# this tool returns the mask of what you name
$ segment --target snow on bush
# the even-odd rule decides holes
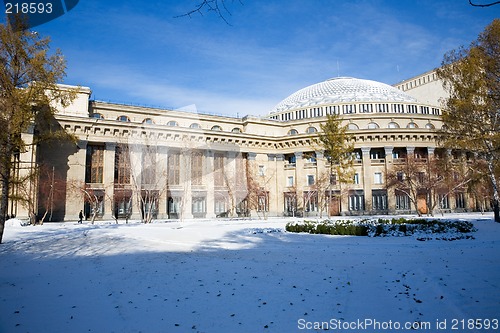
[[[29,224],[29,223],[19,219],[15,218],[10,218],[12,219],[8,219],[5,223],[6,226],[10,227],[25,226]]]
[[[302,232],[314,234],[348,235],[378,237],[397,237],[412,236],[419,240],[453,240],[474,238],[471,233],[477,231],[471,222],[458,220],[449,221],[447,220],[436,220],[416,219],[394,218],[392,219],[368,219],[346,220],[326,220],[318,222],[314,221],[291,222],[286,225],[286,231],[291,232]]]
[[[274,233],[278,233],[283,231],[282,229],[278,228],[248,228],[250,229],[246,229],[245,231],[251,234],[261,234]]]

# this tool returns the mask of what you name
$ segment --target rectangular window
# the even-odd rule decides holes
[[[364,209],[364,196],[363,191],[351,191],[350,190],[348,199],[349,205],[349,210],[352,211],[363,211]]]
[[[337,175],[335,174],[331,174],[330,177],[330,185],[337,185]]]
[[[269,192],[265,191],[260,191],[257,198],[258,200],[258,205],[257,210],[260,212],[268,212],[269,210]]]
[[[397,179],[399,182],[403,182],[405,180],[405,176],[404,172],[400,171],[398,171],[396,175]]]
[[[117,146],[115,153],[115,172],[114,179],[115,183],[124,185],[126,184],[130,184],[131,176],[131,170],[130,157],[129,150],[127,146]]]
[[[287,179],[287,186],[289,187],[293,187],[294,185],[294,177],[292,176],[288,176]]]
[[[143,184],[156,184],[156,148],[152,146],[146,146],[143,152],[142,157],[142,180],[141,178]]]
[[[214,185],[217,186],[224,186],[225,182],[224,181],[224,155],[220,154],[215,154],[214,157]]]
[[[115,217],[120,218],[126,218],[131,216],[132,210],[132,193],[131,191],[115,190],[114,194],[115,212]]]
[[[158,214],[159,191],[144,190],[140,192],[142,197],[140,203],[142,216],[144,217],[148,215],[149,215],[153,218],[157,218]]]
[[[87,196],[85,196],[85,201],[84,208],[85,216],[92,216],[94,215],[101,218],[104,214],[104,201],[105,195],[104,191],[100,190],[86,189],[86,191],[90,194],[90,198]]]
[[[318,211],[318,196],[316,191],[313,191],[309,192],[304,192],[304,208],[305,212],[314,212]]]
[[[205,214],[206,212],[206,198],[204,197],[193,197],[192,200],[192,214],[195,215]]]
[[[417,113],[417,106],[415,105],[407,105],[407,113]]]
[[[372,209],[375,210],[387,210],[387,194],[386,190],[373,190],[372,193]]]
[[[404,105],[400,104],[392,104],[392,111],[395,113],[403,113],[404,111]]]
[[[384,150],[376,149],[371,149],[370,152],[370,159],[375,160],[383,160],[385,157],[385,152]]]
[[[360,112],[365,113],[369,113],[373,112],[373,105],[371,104],[361,104],[360,107]]]
[[[167,161],[168,167],[168,179],[169,185],[180,185],[180,153],[178,152],[171,152],[173,153],[169,153]]]
[[[378,112],[388,112],[388,104],[377,104],[378,108]]]
[[[181,206],[182,198],[180,197],[170,197],[168,200],[168,210],[169,214],[179,214],[181,210]]]
[[[410,201],[410,197],[406,193],[402,191],[396,190],[395,192],[396,206],[396,210],[411,210]]]
[[[425,114],[429,114],[429,107],[425,106],[420,106],[420,113]]]
[[[308,186],[311,186],[315,184],[315,182],[314,175],[307,175],[307,182]]]
[[[200,152],[194,152],[191,156],[191,181],[192,185],[202,185],[203,175],[203,154]]]
[[[455,198],[455,202],[456,208],[463,209],[467,208],[466,207],[466,203],[465,194],[464,192],[455,192],[454,194]]]
[[[382,174],[381,172],[377,172],[375,173],[374,174],[374,184],[381,184],[383,183]]]
[[[358,185],[360,184],[360,180],[359,175],[358,173],[355,173],[353,177],[353,182],[354,184]]]
[[[227,212],[226,205],[226,200],[223,198],[216,198],[214,201],[214,211],[217,216],[219,216],[219,217]]]
[[[105,147],[102,145],[88,145],[86,155],[87,153],[86,164],[86,183],[98,183],[103,184],[104,155],[104,151]]]
[[[284,195],[284,209],[286,216],[295,216],[297,211],[297,193],[295,192],[285,192]]]
[[[448,195],[444,194],[438,194],[438,207],[441,209],[450,209],[449,199]]]
[[[419,184],[424,184],[426,180],[426,174],[423,172],[417,172],[417,180]]]
[[[356,113],[356,110],[355,105],[342,105],[343,113],[345,114],[349,114]]]

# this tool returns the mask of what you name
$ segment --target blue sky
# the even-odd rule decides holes
[[[194,0],[163,1],[159,0],[142,1],[80,0],[79,4],[64,16],[35,28],[43,35],[52,36],[52,46],[61,49],[68,62],[66,83],[91,87],[93,99],[160,107],[191,110],[236,116],[267,114],[277,103],[298,89],[337,76],[349,76],[374,80],[392,84],[438,67],[446,51],[468,44],[496,17],[500,17],[500,5],[484,8],[471,7],[466,0],[395,0],[351,1],[329,0],[240,0],[226,0],[230,14],[226,14],[229,25],[212,13],[178,18],[174,17],[194,8],[200,1]]]

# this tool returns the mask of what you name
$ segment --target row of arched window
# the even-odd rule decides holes
[[[377,129],[381,127],[378,124],[374,122],[370,122],[367,126],[367,129]],[[400,128],[399,124],[395,122],[389,122],[387,128],[391,129]],[[406,126],[406,128],[419,128],[419,126],[414,122],[409,122]],[[348,124],[348,129],[354,130],[358,130],[359,126],[353,123]],[[426,129],[435,129],[435,126],[431,123],[427,123],[425,126]]]
[[[367,125],[366,129],[379,129],[380,127],[377,123],[373,122],[371,122]],[[387,127],[388,129],[400,128],[399,124],[395,122],[390,122]],[[357,124],[353,123],[349,123],[348,125],[348,129],[351,130],[359,130],[359,126]],[[305,132],[307,134],[317,133],[317,130],[315,127],[308,127]],[[415,122],[411,122],[407,124],[406,128],[419,128],[419,127]],[[297,135],[300,133],[295,129],[291,129],[287,132],[289,136],[293,135]],[[431,123],[427,123],[425,126],[426,129],[435,129],[435,126]]]
[[[129,117],[125,115],[122,115],[116,118],[117,121],[126,122],[131,122],[131,121]],[[172,121],[167,122],[166,126],[175,127],[179,126],[178,122],[174,120],[170,120]],[[200,129],[202,128],[200,124],[198,123],[192,123],[189,127],[189,128],[194,129]],[[91,117],[93,118],[100,119],[104,119],[103,115],[99,113],[93,113]],[[212,132],[213,131],[223,131],[222,127],[218,125],[215,125],[211,127]],[[151,118],[147,118],[142,121],[143,124],[154,124],[154,122]],[[231,132],[236,133],[240,133],[242,132],[241,128],[236,127],[231,130]]]

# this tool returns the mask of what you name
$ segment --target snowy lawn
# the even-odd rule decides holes
[[[419,241],[413,237],[389,237],[381,238],[300,234],[284,232],[287,219],[271,219],[267,221],[201,221],[120,224],[102,223],[96,225],[71,223],[49,224],[34,227],[8,226],[0,250],[0,332],[195,332],[226,333],[330,331],[353,332],[395,331],[399,326],[412,325],[428,332],[500,332],[500,224],[492,222],[492,215],[467,214],[445,216],[466,219],[476,225],[475,239]],[[470,319],[482,319],[483,329],[476,329]]]

